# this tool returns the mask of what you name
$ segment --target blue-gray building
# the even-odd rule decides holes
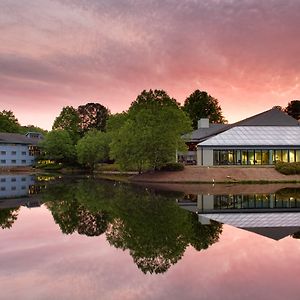
[[[31,166],[34,164],[36,156],[40,154],[39,153],[38,142],[43,138],[41,134],[33,132],[30,132],[25,135],[14,133],[0,133],[0,168],[10,167]]]

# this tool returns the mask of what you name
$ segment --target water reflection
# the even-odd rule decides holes
[[[300,188],[286,188],[270,193],[235,193],[227,194],[223,193],[213,194],[208,193],[186,194],[124,184],[83,178],[59,178],[43,176],[36,177],[19,175],[13,182],[18,186],[22,186],[27,183],[26,189],[10,189],[12,180],[8,177],[0,183],[7,184],[5,190],[24,191],[17,194],[10,193],[8,199],[0,199],[0,225],[2,229],[11,228],[17,219],[20,206],[37,207],[44,203],[51,213],[55,222],[63,234],[72,234],[76,233],[90,237],[105,236],[110,245],[118,249],[127,250],[140,270],[145,273],[164,273],[182,258],[188,246],[192,246],[195,250],[200,251],[207,248],[217,242],[222,232],[222,222],[275,239],[279,239],[289,234],[295,238],[300,238],[300,222],[299,218]]]
[[[190,211],[194,211],[198,214],[200,223],[205,224],[209,220],[213,220],[247,230],[273,239],[278,240],[286,236],[290,235],[296,238],[300,229],[300,188],[289,188],[287,187],[272,193],[256,193],[246,194],[242,193],[236,194],[214,194],[206,193],[185,195],[180,202],[180,206]]]
[[[0,177],[0,225],[2,229],[6,229],[11,228],[14,223],[17,219],[20,206],[25,206],[29,208],[35,207],[39,207],[41,204],[41,200],[37,196],[42,190],[46,188],[45,182],[56,179],[52,176],[37,176],[26,174],[2,174]]]
[[[51,212],[55,221],[60,227],[61,231],[66,234],[71,234],[75,232],[89,236],[98,236],[104,233],[110,245],[123,250],[128,250],[137,266],[145,273],[162,273],[166,271],[182,257],[187,246],[191,245],[198,251],[207,248],[218,240],[222,230],[222,225],[216,222],[212,222],[207,225],[199,224],[197,215],[183,210],[177,205],[174,194],[159,193],[149,189],[134,187],[129,185],[106,182],[98,182],[91,180],[80,180],[75,183],[50,185],[43,194],[43,198]]]

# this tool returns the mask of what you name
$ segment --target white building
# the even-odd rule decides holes
[[[188,146],[198,144],[192,149],[196,155],[197,165],[209,166],[220,165],[273,165],[276,161],[291,162],[300,162],[300,127],[298,121],[277,108],[272,109],[233,124],[223,124],[216,127],[217,124],[206,124],[206,126],[199,126],[198,130],[194,131],[187,140]]]

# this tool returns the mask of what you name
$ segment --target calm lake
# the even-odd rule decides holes
[[[82,177],[33,176],[32,175],[0,175],[0,299],[202,299],[299,299],[300,257],[300,185],[230,185],[182,185],[138,186],[122,183]]]

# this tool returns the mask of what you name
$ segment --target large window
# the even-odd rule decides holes
[[[271,163],[276,163],[277,161],[290,162],[300,162],[300,150],[289,149],[263,150],[256,149],[238,150],[231,150],[224,149],[220,150],[213,150],[213,161],[214,165],[268,165]]]

